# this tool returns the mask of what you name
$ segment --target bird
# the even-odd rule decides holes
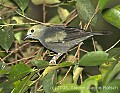
[[[26,37],[25,35],[24,40],[31,38],[31,39],[35,39],[39,40],[40,43],[46,48],[53,51],[54,52],[58,53],[59,54],[55,56],[51,59],[50,63],[56,64],[56,59],[60,57],[63,54],[68,52],[69,50],[70,49],[76,45],[84,43],[83,42],[83,41],[95,35],[107,35],[111,33],[108,31],[92,32],[88,32],[83,29],[75,28],[76,27],[71,27],[60,25],[47,26],[45,25],[38,24],[33,26],[28,30]]]

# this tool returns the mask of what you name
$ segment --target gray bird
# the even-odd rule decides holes
[[[53,57],[51,61],[54,61],[55,63],[55,59],[56,59],[64,53],[69,52],[67,51],[76,45],[79,44],[88,38],[89,38],[95,35],[106,35],[110,33],[108,31],[98,32],[87,32],[82,29],[80,29],[72,27],[63,26],[59,25],[51,26],[47,26],[39,24],[37,25],[35,25],[30,28],[27,33],[27,34],[24,39],[25,41],[28,38],[36,39],[39,40],[42,45],[48,49],[49,49],[59,54],[55,57]]]

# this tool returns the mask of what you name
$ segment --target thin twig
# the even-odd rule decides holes
[[[63,55],[63,56],[58,63],[58,65],[61,61],[62,63],[62,61],[67,55],[67,53]]]
[[[18,7],[14,7],[6,5],[5,5],[1,2],[0,1],[0,5],[4,6],[4,7],[12,9],[16,9]]]
[[[17,14],[33,22],[44,25],[51,25],[51,23],[46,23],[40,22],[36,20],[30,19],[32,18],[27,17],[24,15],[23,15],[17,11],[16,12]]]
[[[83,29],[82,25],[82,21],[80,19],[80,24],[79,22],[80,29]]]
[[[85,50],[80,48],[81,51],[87,53],[89,52]]]
[[[120,41],[120,38],[118,41],[105,51],[106,52],[110,51],[110,50],[116,46]]]
[[[2,59],[3,61],[15,52],[22,48],[23,47],[29,44],[30,43],[27,43],[23,45],[13,51],[6,56]]]
[[[93,47],[94,47],[94,51],[96,51],[96,47],[94,38],[92,36]]]
[[[37,51],[33,53],[31,57],[33,57],[31,58],[35,57],[35,53],[36,55],[39,51],[38,49]],[[23,64],[27,64],[31,62],[31,60],[28,61]]]
[[[43,0],[43,21],[45,24],[46,20],[46,0]]]
[[[90,24],[92,20],[98,12],[99,10],[99,5],[97,5],[94,13],[87,24],[87,25],[84,26],[84,30],[87,30],[89,25],[90,25]]]
[[[15,31],[13,32],[20,31],[28,30],[28,28],[17,28],[12,30]]]
[[[68,70],[62,80],[61,79],[58,83],[62,84],[65,79],[70,71],[72,67],[71,65]]]
[[[0,16],[6,15],[13,12],[14,11],[15,11],[14,7],[13,9],[10,9],[4,12],[0,13]]]
[[[80,77],[81,85],[83,83],[83,79],[82,74],[81,72]]]
[[[68,16],[65,21],[62,21],[62,23],[64,23],[64,26],[65,26],[70,23],[74,18],[76,18],[78,15],[76,11],[78,10],[74,9]],[[64,22],[65,22],[65,23]]]
[[[12,65],[10,64],[16,63],[20,61],[27,60],[33,58],[35,56],[31,56],[29,57],[23,58],[9,63],[6,64],[8,65]]]
[[[72,68],[72,66],[70,66],[68,70],[62,80],[61,79],[58,83],[62,84],[62,83],[65,79]],[[78,56],[78,49],[80,48],[78,48],[75,54],[74,58],[71,59],[71,62],[74,62],[76,59],[77,54]],[[79,47],[83,44],[82,41],[80,45],[79,43]],[[77,45],[77,47],[78,47],[78,46]]]
[[[68,51],[71,51],[79,47],[77,46],[74,47]]]
[[[22,14],[17,11],[16,12],[17,14],[27,19],[36,23],[38,23],[42,24],[43,23],[36,20],[30,19],[32,18],[26,17],[26,16]]]
[[[93,46],[95,51],[96,51],[96,47],[94,38],[92,37]],[[92,32],[92,28],[90,27],[91,32]]]
[[[5,26],[11,26],[24,25],[29,25],[29,24],[33,25],[37,23],[21,23],[19,24],[8,24],[0,25],[0,26],[4,27]]]

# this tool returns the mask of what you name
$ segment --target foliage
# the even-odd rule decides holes
[[[95,2],[92,0],[30,0],[0,0],[0,60],[0,93],[44,93],[42,92],[49,93],[108,93],[120,93],[120,47],[117,46],[120,41],[119,35],[120,31],[119,32],[120,26],[120,5],[117,5],[120,1],[113,7],[106,8],[106,6],[115,1],[109,0],[98,0],[100,1],[95,0]],[[94,29],[100,30],[104,30],[104,27],[101,26],[105,24],[105,28],[110,29],[116,35],[112,34],[103,38],[99,38],[95,40],[92,37],[92,42],[88,40],[84,41],[88,45],[77,46],[72,49],[66,54],[59,58],[57,64],[52,65],[48,62],[51,57],[56,54],[48,50],[41,45],[38,41],[32,40],[22,41],[23,37],[26,35],[26,31],[34,24],[53,25],[61,25],[59,24],[70,26],[81,27],[84,25],[83,29],[88,30]],[[100,24],[101,20],[107,21],[104,24]],[[36,6],[40,12],[36,12]],[[99,25],[99,29],[95,28]],[[99,45],[100,40],[102,40],[100,44]],[[91,42],[92,46],[89,46]],[[117,41],[115,44],[115,39]],[[94,47],[94,52],[93,48],[90,47]],[[118,31],[117,33],[116,28]]]

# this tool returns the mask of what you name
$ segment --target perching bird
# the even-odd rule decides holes
[[[75,28],[73,27],[69,27],[60,25],[50,26],[46,26],[39,24],[37,25],[35,25],[31,27],[28,31],[26,36],[25,36],[24,40],[28,38],[36,39],[39,40],[42,45],[48,49],[49,49],[57,53],[58,53],[57,57],[63,54],[64,53],[68,52],[68,50],[78,44],[79,44],[88,38],[93,36],[96,35],[106,35],[110,33],[108,31],[98,32],[87,32],[82,29]],[[55,57],[53,57],[52,61],[54,61]]]

